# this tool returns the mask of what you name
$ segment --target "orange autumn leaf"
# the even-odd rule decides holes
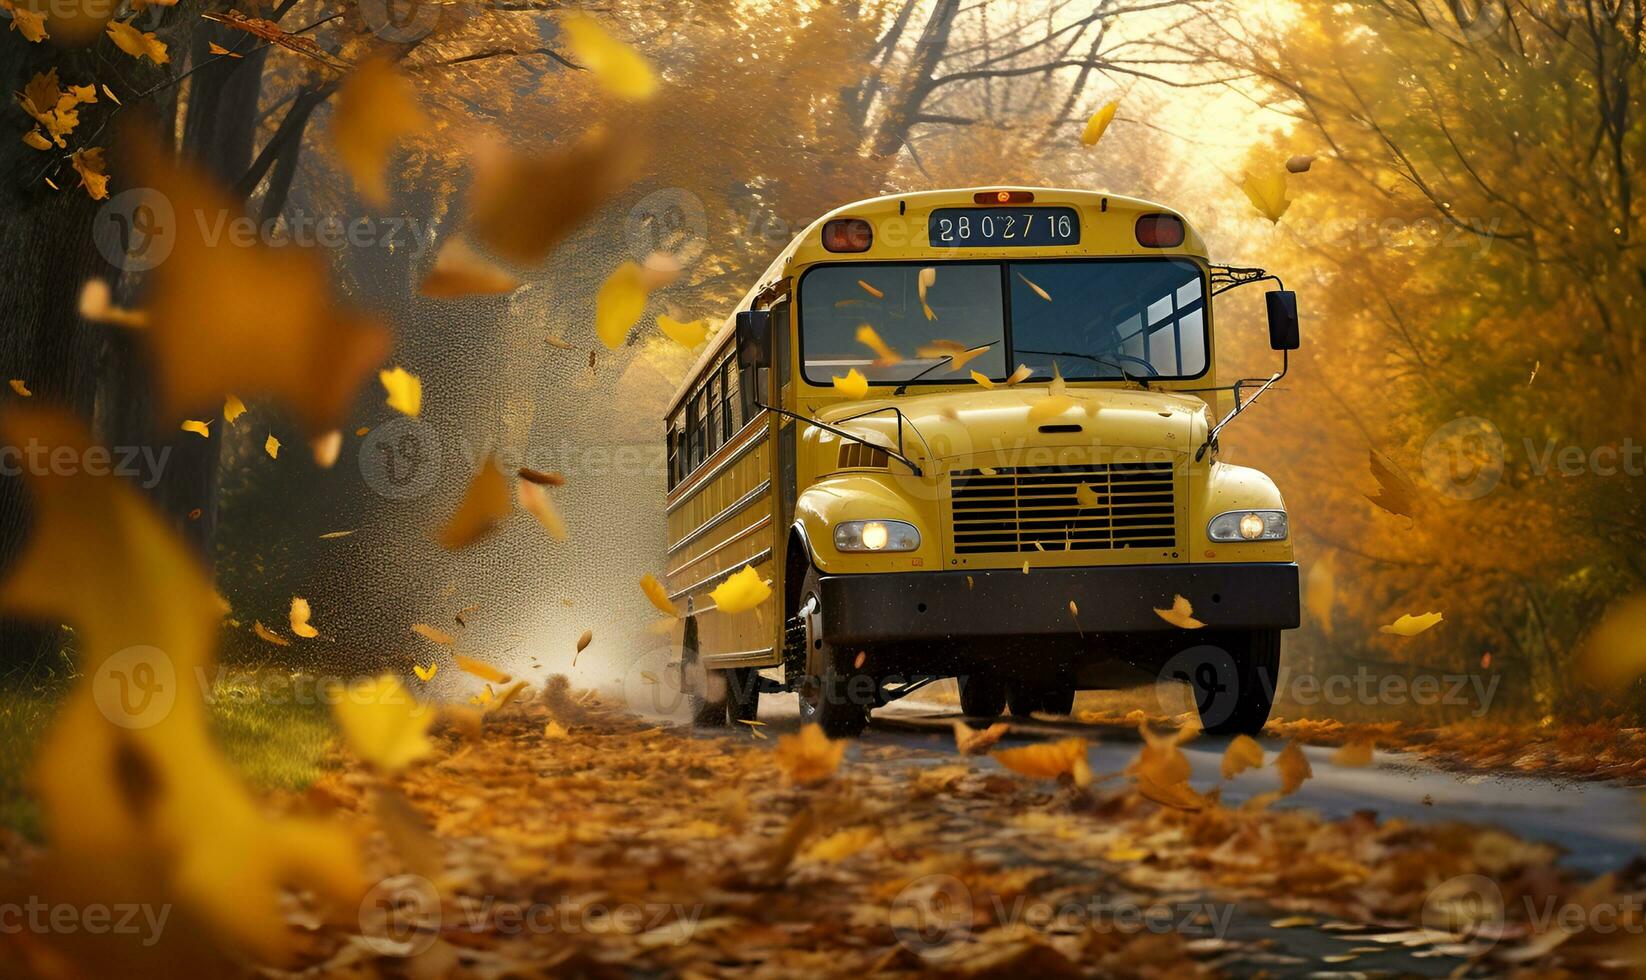
[[[797,734],[780,736],[774,754],[774,759],[786,782],[795,785],[808,785],[826,780],[836,772],[845,752],[846,742],[829,739],[817,724],[807,724]]]
[[[312,613],[310,605],[306,599],[299,597],[292,597],[289,613],[289,621],[292,632],[298,636],[306,638],[314,638],[319,636],[319,631],[310,624]]]
[[[484,146],[477,157],[475,178],[469,193],[469,224],[475,239],[499,256],[518,264],[535,264],[545,258],[559,241],[594,213],[601,204],[633,181],[642,155],[628,130],[593,129],[567,149],[539,156],[521,156]]]
[[[411,626],[413,632],[439,645],[450,646],[455,643],[455,639],[449,634],[435,627],[422,623],[418,623]]]
[[[677,617],[681,615],[678,608],[669,597],[667,590],[652,573],[645,573],[640,580],[640,587],[650,602],[659,610],[670,616]]]
[[[431,298],[447,299],[466,296],[506,294],[519,288],[521,284],[518,278],[484,257],[460,235],[449,238],[437,253],[434,266],[419,286],[419,294]]]
[[[110,178],[105,169],[106,165],[103,158],[103,148],[77,149],[71,156],[71,165],[81,178],[80,186],[85,188],[89,197],[94,200],[104,200],[109,197],[107,187]]]
[[[448,550],[457,550],[472,544],[488,534],[512,512],[513,506],[506,478],[498,467],[494,457],[488,456],[471,482],[459,507],[438,533],[437,540],[442,547]]]
[[[1221,770],[1223,779],[1229,779],[1246,770],[1261,768],[1264,761],[1264,750],[1256,740],[1246,735],[1240,735],[1231,741],[1223,756]]]
[[[510,675],[485,662],[459,654],[454,654],[453,659],[455,664],[464,671],[487,682],[499,684],[507,684],[511,680]]]
[[[1282,795],[1289,795],[1294,792],[1308,779],[1312,777],[1312,769],[1300,746],[1294,741],[1287,744],[1278,754],[1273,763],[1280,778]]]
[[[1091,785],[1093,778],[1087,759],[1087,740],[1076,737],[1053,742],[1042,742],[992,753],[995,759],[1010,770],[1036,778],[1053,779],[1068,775],[1076,786],[1084,788]]]
[[[330,126],[332,141],[345,168],[350,174],[362,198],[370,205],[381,207],[387,204],[389,195],[385,173],[390,153],[396,143],[427,128],[428,120],[420,108],[410,83],[387,56],[377,56],[362,62],[343,82],[338,91]]]
[[[167,64],[170,60],[166,44],[158,39],[155,33],[140,31],[129,22],[111,21],[106,26],[106,35],[123,51],[137,59],[147,58],[158,65]]]
[[[84,283],[79,300],[79,314],[86,320],[137,329],[148,327],[149,319],[147,311],[122,308],[113,303],[111,288],[106,280],[93,277]]]
[[[522,477],[517,481],[517,495],[522,508],[532,515],[551,537],[558,541],[564,541],[567,537],[567,530],[564,521],[544,487],[535,482]]]
[[[1009,724],[1005,722],[997,722],[984,729],[974,729],[959,720],[952,722],[957,749],[961,755],[981,754],[999,742],[1009,729]]]
[[[164,419],[216,402],[226,390],[254,400],[266,395],[281,402],[313,436],[336,428],[343,421],[363,380],[388,354],[389,338],[382,326],[333,307],[326,258],[317,250],[293,246],[237,245],[192,221],[179,221],[169,257],[150,272],[150,328],[142,334],[150,347],[160,389],[155,408]],[[132,153],[139,181],[168,198],[177,214],[238,214],[241,205],[190,165],[172,165],[152,138],[134,131]]]

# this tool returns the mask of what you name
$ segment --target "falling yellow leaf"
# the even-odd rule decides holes
[[[697,348],[706,338],[711,322],[705,318],[687,322],[678,321],[669,316],[660,314],[657,318],[657,324],[661,332],[688,350]]]
[[[1287,175],[1283,170],[1263,176],[1257,176],[1247,173],[1241,186],[1252,205],[1273,223],[1277,223],[1289,207],[1291,203],[1287,190]]]
[[[183,431],[193,433],[203,437],[209,437],[208,421],[195,420],[184,420],[179,427]]]
[[[1274,761],[1274,765],[1280,777],[1282,795],[1289,795],[1294,792],[1308,779],[1312,777],[1312,768],[1301,748],[1295,741],[1287,744],[1277,755]]]
[[[471,482],[463,500],[456,511],[438,533],[437,540],[446,550],[458,550],[473,543],[491,532],[497,524],[509,516],[513,506],[506,479],[498,467],[494,457],[488,456]]]
[[[567,537],[567,530],[563,520],[544,487],[524,478],[519,478],[517,482],[517,495],[522,508],[532,515],[551,537],[558,541],[564,541]]]
[[[613,38],[593,17],[582,14],[564,16],[561,21],[572,57],[589,69],[608,92],[620,98],[632,101],[646,101],[654,95],[658,86],[658,81],[649,64],[630,46]]]
[[[576,644],[574,655],[579,654],[591,644],[593,639],[593,631],[592,630],[585,630],[580,636]]]
[[[289,640],[266,627],[258,621],[254,621],[253,630],[255,635],[267,642],[279,646],[290,646]]]
[[[1619,688],[1646,671],[1646,594],[1636,594],[1616,602],[1606,609],[1598,624],[1583,642],[1579,662],[1580,673],[1593,684],[1605,688]]]
[[[1076,487],[1076,498],[1079,507],[1083,509],[1101,506],[1102,498],[1089,484],[1082,483]]]
[[[973,729],[961,721],[956,720],[952,723],[957,749],[961,755],[981,754],[999,742],[1009,729],[1009,724],[1004,722],[995,723],[982,730]]]
[[[650,602],[658,609],[668,615],[676,617],[680,617],[680,612],[677,606],[670,600],[667,590],[652,573],[645,573],[640,580],[640,587]]]
[[[427,732],[435,718],[435,711],[417,702],[393,674],[385,674],[374,680],[354,683],[334,704],[334,714],[345,739],[355,754],[384,773],[395,773],[432,752],[433,746],[427,737]]]
[[[396,143],[427,128],[429,122],[419,106],[411,84],[386,54],[365,59],[345,79],[338,90],[330,124],[331,139],[340,159],[363,199],[372,206],[381,207],[387,204],[389,195],[385,174],[389,155]]]
[[[831,381],[834,389],[850,400],[858,400],[864,398],[867,394],[869,385],[865,377],[855,368],[851,368],[845,376],[831,376]]]
[[[422,393],[421,381],[419,376],[408,372],[398,365],[391,369],[378,371],[380,381],[387,394],[386,405],[408,416],[417,417],[420,413]]]
[[[1405,637],[1410,637],[1422,633],[1440,623],[1443,619],[1443,614],[1439,612],[1430,612],[1421,615],[1405,614],[1401,615],[1394,623],[1378,627],[1380,632]]]
[[[566,479],[563,474],[556,472],[545,472],[526,467],[520,467],[517,471],[517,476],[522,479],[538,485],[556,487],[565,485]]]
[[[969,348],[953,340],[939,339],[917,349],[917,356],[924,358],[947,358],[949,371],[958,371],[973,359],[988,351],[990,344]]]
[[[107,26],[106,35],[123,51],[135,58],[140,59],[146,57],[157,65],[162,65],[170,62],[166,44],[158,40],[154,33],[145,33],[132,26],[130,22],[110,21]]]
[[[1076,401],[1066,394],[1066,384],[1054,362],[1054,376],[1049,385],[1047,396],[1032,403],[1028,411],[1028,421],[1033,424],[1062,415],[1077,405]]]
[[[1136,778],[1138,790],[1144,797],[1164,806],[1190,811],[1199,811],[1207,806],[1207,800],[1187,784],[1193,770],[1179,746],[1196,732],[1192,729],[1185,729],[1171,735],[1157,735],[1144,722],[1139,729],[1145,741],[1138,757],[1129,768]]]
[[[884,367],[899,363],[902,359],[901,355],[884,342],[875,329],[870,325],[865,323],[858,326],[856,333],[857,342],[872,349],[877,356],[876,366]]]
[[[1331,755],[1329,761],[1334,765],[1342,767],[1365,767],[1371,765],[1374,758],[1373,751],[1374,747],[1372,742],[1368,740],[1348,742]]]
[[[795,785],[807,785],[823,781],[832,776],[838,768],[844,754],[846,742],[829,740],[818,724],[807,724],[797,734],[780,736],[774,754],[774,760],[788,783]]]
[[[980,386],[987,389],[991,389],[995,387],[994,382],[984,375],[975,370],[971,370],[970,375],[974,382]]]
[[[518,156],[493,146],[481,146],[475,159],[475,178],[469,192],[469,225],[476,239],[499,257],[520,264],[534,264],[542,260],[563,237],[592,215],[601,204],[635,179],[640,159],[630,126],[619,129],[593,128],[567,150],[539,157]]]
[[[568,738],[569,734],[566,728],[556,721],[551,720],[546,725],[544,731],[544,736],[551,740],[564,740]]]
[[[506,684],[511,680],[510,675],[484,662],[459,654],[454,654],[453,659],[456,665],[464,671],[485,681],[500,684]]]
[[[104,279],[92,278],[84,283],[79,300],[79,314],[89,321],[106,323],[136,329],[147,327],[149,322],[148,312],[140,310],[130,310],[114,305],[110,286]]]
[[[1157,615],[1166,622],[1180,629],[1200,629],[1206,624],[1194,618],[1192,605],[1189,600],[1180,595],[1174,595],[1172,607],[1166,609],[1158,608],[1153,609]]]
[[[1260,744],[1248,735],[1239,735],[1231,741],[1223,756],[1221,770],[1223,779],[1229,779],[1249,769],[1261,768],[1264,762],[1265,753]]]
[[[298,597],[292,597],[289,614],[291,631],[298,636],[306,638],[313,638],[318,637],[319,633],[309,622],[312,614],[309,602],[305,599]]]
[[[719,611],[731,614],[746,612],[759,606],[767,601],[771,595],[769,582],[762,580],[751,565],[745,565],[741,570],[730,576],[710,592],[709,599]]]
[[[1309,172],[1315,160],[1314,155],[1296,155],[1286,160],[1286,168],[1289,173],[1300,174]]]
[[[24,380],[20,379],[10,379],[8,383],[12,390],[21,397],[32,397],[32,392],[27,386]]]
[[[1003,383],[1006,386],[1014,386],[1029,378],[1033,374],[1032,370],[1025,365],[1021,364],[1008,376]]]
[[[277,459],[281,443],[277,438],[271,434],[266,437],[264,447],[265,451],[271,459]]]
[[[1076,786],[1083,788],[1090,786],[1094,779],[1087,760],[1087,740],[1079,737],[1052,742],[1042,742],[996,752],[992,756],[1003,766],[1013,771],[1036,778],[1053,779],[1068,775]]]
[[[104,200],[109,197],[107,187],[110,178],[104,169],[103,148],[77,149],[71,156],[71,165],[81,178],[80,186],[86,188],[88,196],[93,200]]]
[[[433,663],[426,668],[416,664],[413,665],[413,671],[420,681],[426,682],[432,680],[438,671],[439,664]]]
[[[117,105],[122,105],[121,101],[109,87],[106,83],[101,86],[102,92],[113,102]]]
[[[885,295],[883,291],[862,280],[857,280],[857,283],[863,291],[877,299],[883,299]]]
[[[648,292],[644,284],[643,271],[638,263],[628,260],[611,273],[596,294],[595,326],[598,337],[610,349],[619,349],[624,343],[630,330],[643,314],[647,303]]]
[[[1044,301],[1051,302],[1052,298],[1046,290],[1026,277],[1022,273],[1018,273],[1018,277],[1036,294]]]
[[[499,295],[511,292],[521,287],[520,280],[476,251],[462,235],[454,235],[445,241],[437,254],[434,266],[419,285],[419,294],[431,298],[445,299],[478,295]]]
[[[1081,138],[1082,145],[1093,146],[1100,140],[1111,123],[1118,108],[1118,101],[1111,101],[1102,106],[1090,117],[1085,126]]]
[[[42,151],[51,149],[52,143],[41,132],[38,128],[30,130],[23,135],[22,139],[25,144],[31,148]]]
[[[225,56],[231,58],[244,58],[241,54],[228,49],[215,42],[208,42],[208,53],[215,56]]]
[[[411,626],[413,632],[439,645],[450,646],[455,643],[455,639],[449,634],[435,627],[422,623],[418,623]]]
[[[240,399],[232,394],[225,396],[223,415],[226,422],[232,424],[247,411],[246,407]]]
[[[80,468],[24,467],[31,507],[31,536],[11,562],[0,595],[5,616],[73,626],[76,682],[57,704],[55,717],[39,743],[29,779],[51,870],[37,894],[48,907],[73,895],[120,895],[178,903],[175,912],[226,945],[243,949],[259,962],[283,961],[296,940],[285,919],[287,895],[311,891],[318,907],[354,908],[367,888],[353,832],[333,823],[276,816],[249,790],[218,747],[209,710],[195,679],[210,676],[225,609],[192,549],[129,483]],[[12,405],[0,418],[0,445],[64,447],[83,460],[93,447],[82,425],[67,415]],[[54,969],[77,975],[100,975],[108,971],[53,955]],[[108,682],[131,678],[133,700],[105,698]]]
[[[925,318],[929,321],[934,321],[938,318],[928,303],[928,290],[935,286],[937,271],[936,267],[925,267],[918,272],[917,286],[919,299]]]

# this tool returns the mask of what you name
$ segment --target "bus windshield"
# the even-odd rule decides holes
[[[1051,378],[1054,366],[1070,380],[1184,379],[1202,376],[1208,367],[1204,279],[1200,266],[1183,258],[982,262],[830,264],[807,271],[799,285],[800,343],[803,371],[809,383],[826,386],[855,367],[874,384],[899,383],[921,375],[916,383],[954,383],[976,372],[1000,381],[1021,362],[1038,378]],[[948,354],[957,354],[954,364],[943,364]]]

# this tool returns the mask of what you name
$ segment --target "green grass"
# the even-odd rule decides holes
[[[210,709],[214,736],[232,765],[254,789],[302,791],[321,775],[336,730],[326,704],[291,704],[259,696],[253,686],[219,686]],[[0,825],[37,840],[41,837],[40,815],[35,801],[27,795],[26,780],[36,751],[68,689],[67,681],[40,684],[0,686]]]

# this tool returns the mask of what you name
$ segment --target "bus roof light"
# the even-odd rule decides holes
[[[1186,233],[1182,219],[1175,215],[1155,213],[1142,215],[1138,219],[1135,226],[1136,240],[1142,246],[1152,248],[1173,248],[1181,246],[1184,242]]]
[[[974,194],[974,203],[982,205],[1026,204],[1034,202],[1034,194],[1029,191],[1017,191],[1001,190],[992,192],[988,191],[979,192]]]
[[[873,241],[872,226],[865,220],[853,218],[844,218],[827,221],[822,228],[822,243],[827,251],[839,253],[852,253],[868,251]]]

